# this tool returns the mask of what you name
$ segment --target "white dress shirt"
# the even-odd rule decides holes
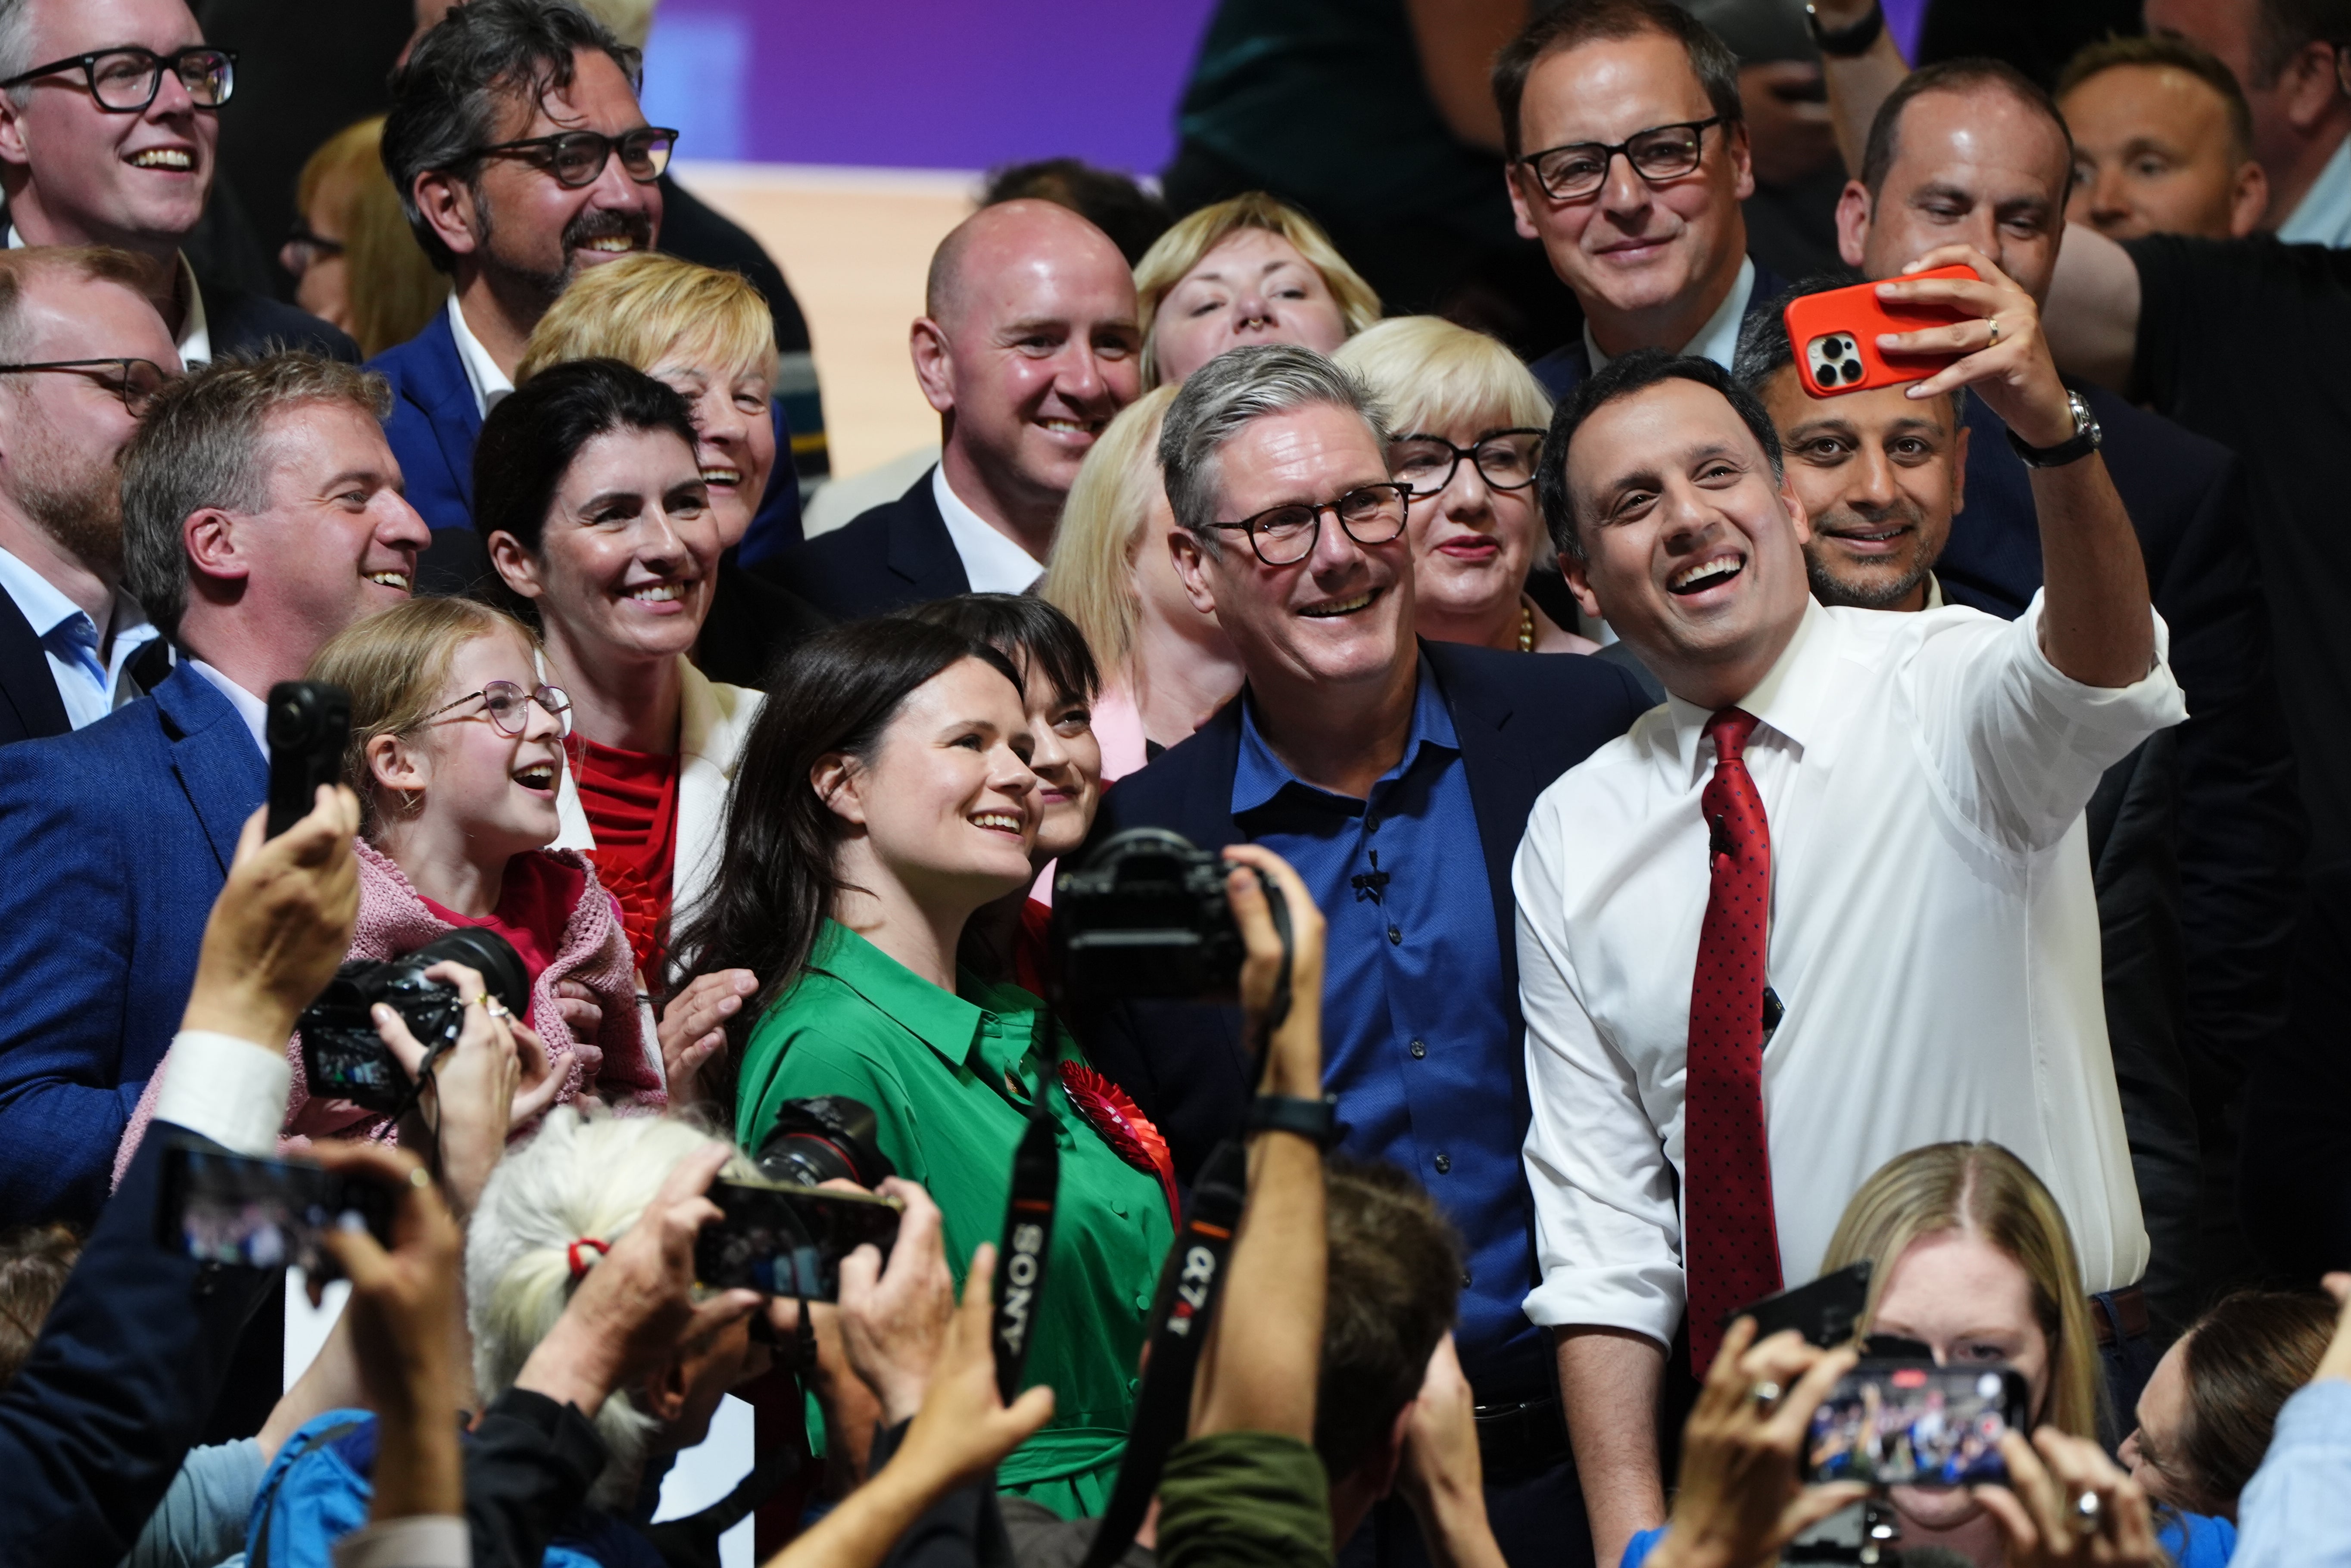
[[[2319,175],[2276,233],[2279,240],[2290,244],[2313,244],[2339,248],[2351,246],[2351,133],[2339,141]]]
[[[42,643],[56,688],[73,730],[90,724],[139,693],[123,671],[131,659],[159,634],[135,600],[117,589],[110,618],[112,644],[101,656],[103,639],[89,615],[60,589],[8,550],[0,547],[0,591],[7,595]]]
[[[1708,358],[1729,370],[1736,354],[1739,334],[1754,288],[1755,268],[1752,259],[1743,259],[1733,286],[1696,336],[1677,352]],[[1612,357],[1603,352],[1593,337],[1588,318],[1583,328],[1583,341],[1591,369],[1595,373],[1611,362]]]
[[[183,252],[177,258],[185,308],[183,323],[175,345],[183,368],[190,369],[213,359],[208,327],[208,319],[200,288],[191,265]],[[26,244],[12,222],[7,230],[6,242],[8,249],[28,248]]]
[[[1767,979],[1786,1012],[1763,1051],[1764,1106],[1782,1273],[1791,1285],[1813,1278],[1846,1202],[1893,1156],[1938,1141],[1991,1139],[2010,1148],[2048,1185],[2070,1224],[2090,1292],[2131,1285],[2148,1258],[2104,1020],[2099,925],[2083,812],[2105,768],[2187,712],[2157,619],[2157,663],[2146,679],[2119,691],[2088,687],[2060,674],[2039,648],[2039,595],[2014,623],[1959,606],[1903,615],[1810,604],[1795,638],[1742,707],[1760,720],[1744,754],[1769,817],[1773,877]],[[1678,1194],[1690,998],[1709,877],[1700,795],[1715,767],[1705,711],[1675,698],[1546,789],[1533,811],[1513,871],[1532,1118],[1524,1159],[1535,1202],[1540,1282],[1525,1308],[1537,1324],[1616,1325],[1669,1343],[1684,1306]]]
[[[215,688],[231,704],[250,732],[256,746],[266,759],[270,753],[266,735],[267,708],[266,699],[247,691],[218,670],[200,659],[190,659],[188,662],[193,670]]]
[[[458,355],[479,410],[486,418],[488,411],[515,389],[513,382],[469,327],[456,295],[453,292],[445,303]]]
[[[932,472],[934,497],[966,572],[971,593],[1024,594],[1042,574],[1045,567],[1019,545],[983,518],[959,499],[948,485],[942,464]]]

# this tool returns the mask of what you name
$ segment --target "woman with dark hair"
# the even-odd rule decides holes
[[[571,694],[575,724],[559,803],[563,831],[555,846],[583,851],[617,900],[639,972],[658,977],[674,909],[690,907],[709,884],[727,788],[761,696],[705,679],[689,659],[711,601],[721,543],[696,450],[697,433],[684,398],[667,385],[615,359],[584,359],[549,366],[501,401],[486,421],[475,455],[475,520],[504,587],[541,629],[549,680]],[[753,982],[747,974],[704,972],[669,1002],[658,1031],[672,1097],[694,1100],[695,1071],[724,1043],[719,1025],[740,1007]]]
[[[2213,1305],[2166,1350],[2137,1402],[2137,1428],[2123,1444],[2119,1456],[2152,1500],[2183,1512],[2235,1520],[2240,1495],[2268,1450],[2277,1417],[2286,1400],[2314,1376],[2335,1328],[2340,1308],[2327,1296],[2313,1293],[2240,1292]]]
[[[958,1275],[977,1244],[1000,1236],[1015,1147],[1039,1108],[1061,1126],[1060,1181],[1047,1289],[1031,1339],[1029,1377],[1055,1390],[1055,1419],[1000,1467],[998,1483],[1071,1518],[1100,1511],[1116,1477],[1157,1270],[1173,1239],[1172,1203],[1143,1147],[1157,1135],[1090,1086],[1091,1074],[1067,1033],[1046,1038],[1036,997],[957,967],[956,951],[972,914],[1029,884],[1042,808],[1023,682],[1004,655],[950,628],[906,618],[856,623],[820,633],[785,657],[748,741],[727,809],[723,859],[707,899],[678,937],[674,961],[684,972],[745,969],[762,977],[753,1005],[729,1025],[741,1051],[734,1102],[737,1142],[757,1150],[789,1100],[835,1094],[872,1107],[881,1151],[937,1200]]]

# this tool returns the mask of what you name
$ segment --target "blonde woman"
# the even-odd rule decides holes
[[[1147,393],[1113,419],[1085,460],[1069,494],[1040,593],[1077,623],[1103,677],[1092,711],[1092,728],[1101,744],[1104,784],[1135,771],[1154,754],[1186,739],[1238,691],[1243,679],[1238,661],[1212,612],[1202,611],[1188,598],[1174,569],[1168,540],[1177,528],[1164,491],[1156,452],[1161,424],[1176,389],[1167,385]]]
[[[1554,622],[1526,591],[1531,572],[1553,568],[1556,557],[1535,497],[1534,477],[1552,400],[1520,359],[1494,337],[1425,315],[1381,321],[1347,342],[1332,358],[1364,379],[1391,415],[1391,472],[1415,491],[1406,521],[1415,569],[1416,631],[1425,639],[1521,651],[1590,653],[1597,645]]]
[[[449,288],[449,277],[434,269],[413,236],[379,154],[383,116],[360,120],[330,138],[311,155],[298,177],[295,229],[280,248],[279,260],[297,281],[296,303],[304,310],[350,334],[367,358],[415,337],[442,307]]]
[[[1196,369],[1228,348],[1251,344],[1289,343],[1329,353],[1380,318],[1379,297],[1310,217],[1262,192],[1249,192],[1189,213],[1158,240],[1134,267],[1144,334],[1143,385],[1179,384]]]

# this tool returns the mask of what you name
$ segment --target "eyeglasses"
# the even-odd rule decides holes
[[[1269,566],[1286,566],[1307,559],[1316,547],[1322,514],[1332,514],[1350,538],[1359,545],[1372,546],[1394,541],[1405,528],[1411,491],[1402,483],[1373,483],[1348,492],[1331,504],[1294,504],[1275,507],[1238,522],[1212,524],[1217,529],[1246,531],[1259,560]]]
[[[1428,434],[1412,434],[1395,440],[1389,446],[1390,472],[1410,489],[1416,499],[1435,495],[1448,486],[1464,459],[1471,461],[1489,488],[1505,492],[1520,490],[1532,483],[1544,431],[1525,427],[1486,432],[1469,449],[1455,446],[1443,438]]]
[[[50,62],[0,82],[0,88],[17,87],[45,76],[73,69],[81,70],[94,100],[108,112],[136,113],[145,111],[158,94],[165,68],[172,71],[198,109],[215,109],[230,100],[235,84],[235,52],[209,47],[190,47],[165,56],[134,46],[93,52]]]
[[[1705,130],[1723,123],[1719,114],[1698,121],[1676,123],[1645,129],[1621,143],[1583,142],[1567,144],[1522,156],[1516,162],[1529,170],[1543,191],[1554,201],[1576,200],[1594,193],[1604,182],[1611,161],[1620,152],[1646,182],[1659,182],[1687,176],[1699,167]]]
[[[484,711],[497,731],[510,737],[522,737],[528,728],[528,704],[534,702],[557,721],[559,737],[569,737],[573,725],[570,698],[563,690],[544,684],[528,692],[512,681],[491,681],[482,690],[460,698],[424,716],[425,722],[476,699],[483,701]]]
[[[614,138],[584,130],[493,144],[475,151],[473,159],[500,154],[528,157],[541,162],[566,189],[579,189],[592,183],[601,175],[613,151],[618,149],[625,172],[638,184],[652,183],[665,171],[680,132],[671,129],[643,127]]]
[[[346,243],[319,235],[310,230],[305,221],[298,216],[279,251],[280,261],[289,274],[298,277],[319,262],[342,256],[346,252]]]
[[[142,358],[93,358],[61,361],[0,364],[0,374],[68,372],[89,377],[121,399],[128,412],[134,418],[142,418],[153,399],[173,377],[154,363]]]

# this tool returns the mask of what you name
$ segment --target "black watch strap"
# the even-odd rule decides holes
[[[1882,5],[1874,1],[1867,14],[1861,20],[1844,27],[1834,29],[1823,28],[1813,5],[1805,5],[1806,21],[1814,43],[1823,55],[1834,58],[1852,58],[1866,54],[1875,45],[1884,29],[1886,20]]]
[[[1260,1094],[1252,1100],[1244,1119],[1244,1132],[1250,1135],[1262,1131],[1282,1131],[1302,1137],[1327,1149],[1337,1140],[1338,1126],[1334,1106],[1330,1100]]]
[[[2011,429],[2006,431],[2010,445],[2021,460],[2033,469],[2057,468],[2077,461],[2098,450],[2102,442],[2102,430],[2081,394],[2068,391],[2069,405],[2075,422],[2075,433],[2067,440],[2048,447],[2036,448],[2023,441]]]

